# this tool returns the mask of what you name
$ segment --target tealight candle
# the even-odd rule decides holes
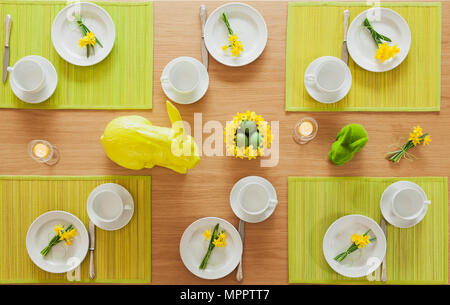
[[[294,129],[293,137],[296,142],[300,144],[305,144],[310,141],[316,136],[318,128],[318,124],[317,123],[313,118],[309,117],[305,117],[298,122],[297,123]]]
[[[28,145],[28,150],[31,157],[36,161],[40,163],[44,163],[48,165],[52,165],[56,164],[59,160],[59,153],[57,148],[48,142],[44,140],[32,140]]]

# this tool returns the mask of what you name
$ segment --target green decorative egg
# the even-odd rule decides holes
[[[238,132],[236,135],[236,145],[239,147],[244,147],[248,146],[249,142],[248,137],[244,134],[246,133]]]
[[[257,127],[255,122],[253,121],[249,121],[245,120],[241,122],[240,129],[243,129],[247,135],[250,135],[256,131],[257,131]]]
[[[249,138],[249,145],[252,145],[254,149],[255,148],[259,147],[261,140],[259,132],[256,131],[252,133]]]

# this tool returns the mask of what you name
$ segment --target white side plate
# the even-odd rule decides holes
[[[243,248],[242,242],[239,234],[235,227],[225,220],[217,217],[206,217],[198,220],[191,224],[183,233],[180,243],[180,255],[184,264],[188,270],[198,277],[205,279],[219,279],[231,273],[236,267],[241,259]],[[226,243],[226,247],[220,248],[215,247],[209,259],[206,269],[202,270],[198,268],[207,252],[209,243],[202,234],[207,230],[211,228],[211,232],[217,223],[219,223],[219,229],[224,230],[227,236]]]
[[[205,25],[205,44],[209,52],[214,59],[223,64],[229,66],[241,66],[249,64],[258,58],[263,51],[267,42],[268,34],[267,27],[264,19],[258,11],[249,5],[241,3],[228,3],[219,7],[211,13]],[[231,27],[240,39],[243,45],[244,51],[237,57],[232,57],[230,52],[224,52],[221,47],[228,42],[228,30],[222,18],[224,12],[226,13]]]
[[[30,226],[26,236],[26,245],[28,253],[32,261],[40,268],[45,271],[53,273],[64,273],[72,270],[79,266],[84,259],[87,253],[89,245],[89,238],[88,233],[83,223],[74,215],[64,211],[50,211],[39,216]],[[44,249],[54,235],[54,229],[55,225],[63,225],[66,227],[71,224],[76,228],[78,233],[75,237],[71,245],[67,246],[63,240],[54,246],[46,256],[41,256],[40,251]]]
[[[375,221],[368,217],[361,215],[348,215],[340,218],[333,223],[328,229],[323,240],[323,250],[326,261],[334,271],[344,276],[354,278],[366,276],[376,270],[383,260],[386,252],[386,238],[381,228]],[[366,248],[360,249],[350,254],[340,263],[333,259],[340,253],[346,251],[351,244],[351,237],[354,233],[361,234],[365,233],[368,229],[372,229],[369,233],[370,237],[376,237],[376,240],[367,245]]]
[[[356,17],[351,24],[348,31],[347,44],[349,53],[354,61],[363,69],[374,72],[382,72],[391,70],[398,66],[405,59],[409,52],[411,44],[411,33],[408,24],[399,14],[392,10],[387,8],[372,8],[363,12]],[[393,41],[387,43],[392,46],[397,44],[401,51],[393,58],[383,63],[379,60],[375,58],[377,47],[372,37],[363,25],[363,21],[367,17],[375,30],[379,33],[389,38]]]
[[[54,46],[57,52],[63,59],[72,64],[80,66],[90,66],[98,63],[108,56],[112,49],[115,41],[115,27],[112,19],[108,13],[101,7],[92,3],[83,2],[70,5],[61,10],[55,19],[52,26],[51,37]],[[75,11],[79,11],[82,17],[84,23],[96,36],[103,46],[103,48],[96,44],[94,54],[91,53],[89,57],[86,56],[86,47],[80,48],[78,44],[79,39],[83,37],[80,29],[76,22],[70,20],[70,16]]]

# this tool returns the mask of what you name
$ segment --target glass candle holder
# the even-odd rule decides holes
[[[318,129],[318,125],[316,121],[316,120],[311,117],[305,117],[296,123],[293,133],[293,139],[299,144],[305,144],[307,143],[316,137]]]
[[[49,142],[44,140],[32,140],[28,145],[28,153],[35,161],[49,165],[55,165],[59,160],[59,150]]]

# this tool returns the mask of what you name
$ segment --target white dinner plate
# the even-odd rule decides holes
[[[261,215],[251,215],[245,212],[241,207],[239,203],[239,192],[246,184],[251,183],[258,183],[262,185],[268,190],[269,194],[269,200],[277,200],[277,196],[276,191],[272,184],[267,180],[261,177],[257,176],[248,176],[239,180],[233,187],[230,193],[230,204],[233,211],[238,218],[246,222],[251,223],[258,223],[266,220],[272,215],[276,208],[277,204],[273,206],[269,206]]]
[[[354,278],[366,276],[376,270],[383,260],[386,252],[386,238],[381,228],[375,221],[368,217],[354,214],[356,215],[347,215],[338,219],[330,226],[325,234],[323,241],[323,250],[326,261],[334,271],[344,276]],[[334,257],[347,250],[352,243],[351,238],[352,234],[364,234],[368,229],[372,230],[367,234],[371,237],[376,237],[376,240],[365,246],[365,248],[359,249],[350,254],[342,262],[337,262]]]
[[[420,186],[412,182],[408,181],[398,181],[388,186],[383,193],[380,202],[380,207],[384,218],[392,225],[399,228],[408,228],[414,226],[424,219],[429,205],[425,205],[424,209],[420,215],[416,218],[411,220],[406,220],[402,219],[393,213],[392,208],[392,199],[395,193],[399,190],[406,188],[411,188],[416,189],[422,194],[424,198],[427,198],[426,194]]]
[[[85,2],[80,2],[68,6],[61,10],[55,19],[52,26],[51,37],[54,46],[57,52],[63,59],[72,64],[80,66],[90,66],[98,63],[108,56],[112,49],[115,41],[115,27],[112,19],[108,13],[102,8],[96,4]],[[82,17],[83,23],[94,33],[103,46],[103,48],[96,44],[94,53],[87,57],[85,47],[80,48],[78,42],[82,35],[80,28],[73,19],[73,13],[77,13],[78,11]]]
[[[195,275],[204,279],[219,279],[231,273],[236,267],[241,259],[243,248],[242,242],[239,234],[235,227],[225,220],[217,217],[206,217],[198,220],[187,227],[182,236],[180,243],[180,255],[183,262],[187,269]],[[219,224],[219,230],[224,230],[227,236],[226,240],[227,246],[222,248],[215,247],[209,259],[206,269],[202,270],[199,267],[207,251],[209,245],[209,241],[205,239],[203,234],[206,230],[211,229],[211,233],[218,222]]]
[[[209,86],[209,76],[207,71],[205,67],[201,62],[194,58],[190,57],[178,57],[169,62],[164,69],[162,73],[161,78],[167,78],[168,72],[173,65],[178,62],[185,60],[189,61],[194,64],[197,68],[199,72],[199,82],[197,87],[192,92],[184,94],[179,92],[172,87],[169,82],[161,81],[161,85],[165,94],[168,98],[176,103],[181,104],[191,104],[196,102],[200,100],[205,94]]]
[[[408,24],[399,14],[392,10],[387,8],[371,8],[359,14],[353,21],[349,27],[347,41],[348,50],[354,62],[358,64],[363,69],[374,72],[382,72],[391,70],[398,66],[406,57],[409,52],[411,44],[411,33]],[[395,57],[383,63],[375,57],[377,46],[369,32],[363,27],[363,20],[367,17],[375,30],[379,33],[389,38],[393,41],[387,43],[392,46],[398,44],[400,51]]]
[[[205,44],[210,54],[214,59],[223,64],[229,66],[241,66],[249,64],[258,58],[261,54],[266,46],[268,35],[267,27],[264,19],[258,11],[249,5],[242,3],[227,3],[217,8],[210,14],[205,25]],[[237,57],[232,57],[230,51],[226,52],[222,50],[222,46],[228,42],[228,30],[222,18],[224,12],[226,13],[231,27],[234,33],[238,36],[242,43],[244,51]]]
[[[40,56],[32,55],[30,56],[26,56],[34,59],[40,63],[43,69],[45,76],[45,84],[43,88],[38,92],[34,93],[30,93],[24,92],[17,86],[12,78],[10,78],[10,85],[13,92],[19,99],[27,103],[35,104],[43,102],[51,97],[56,89],[58,80],[58,76],[56,71],[52,63],[48,60]]]
[[[95,225],[101,229],[109,231],[118,230],[122,228],[130,222],[134,213],[134,203],[133,198],[127,189],[122,186],[118,184],[112,183],[105,183],[96,187],[90,194],[87,200],[87,210],[88,216],[92,221]],[[96,195],[100,192],[105,190],[112,191],[119,195],[124,205],[131,206],[131,209],[124,209],[122,215],[116,220],[112,222],[104,222],[97,217],[95,212],[93,208],[93,200]]]
[[[87,253],[89,245],[89,238],[88,233],[84,225],[76,216],[64,211],[49,211],[37,217],[30,226],[26,236],[26,247],[31,260],[40,268],[45,271],[53,273],[64,273],[72,270],[79,266],[84,259]],[[71,245],[67,246],[63,240],[55,245],[46,256],[42,256],[40,253],[48,244],[51,239],[55,236],[54,229],[55,225],[63,225],[66,227],[71,224],[76,228],[78,234],[75,237]]]

